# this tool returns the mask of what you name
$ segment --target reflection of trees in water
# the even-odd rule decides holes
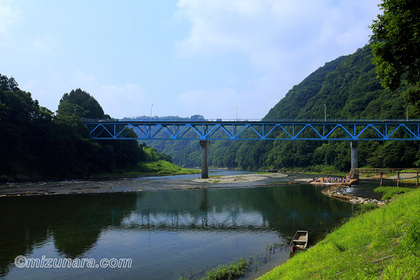
[[[273,187],[163,191],[154,191],[137,193],[63,196],[27,197],[1,199],[0,212],[7,213],[0,221],[0,275],[6,275],[10,264],[17,255],[28,255],[33,251],[34,247],[53,240],[58,251],[63,257],[80,257],[95,245],[102,231],[108,227],[112,227],[137,230],[149,229],[170,230],[180,230],[259,231],[263,230],[276,231],[283,237],[289,239],[297,229],[305,229],[310,231],[311,239],[324,234],[341,219],[350,213],[348,205],[324,196],[313,186],[294,185]]]
[[[317,239],[317,235],[324,235],[332,226],[345,217],[349,216],[349,205],[339,201],[333,200],[322,195],[317,187],[306,185],[301,185],[297,186],[294,185],[290,186],[284,186],[273,188],[271,195],[268,191],[265,196],[273,198],[266,200],[270,204],[267,211],[263,212],[263,214],[273,228],[280,229],[284,234],[284,236],[291,237],[297,229],[309,230],[312,236]]]
[[[79,195],[57,196],[34,197],[2,198],[0,205],[0,213],[5,213],[0,221],[0,276],[6,275],[9,269],[9,265],[17,255],[29,255],[35,247],[47,242],[52,238],[59,253],[65,257],[74,258],[81,255],[94,246],[102,230],[110,225],[118,226],[125,215],[134,210],[137,197],[134,195],[108,194],[100,195]]]

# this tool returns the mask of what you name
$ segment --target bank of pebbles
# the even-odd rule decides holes
[[[357,197],[359,196],[350,195],[345,193],[347,188],[349,187],[345,186],[332,186],[330,187],[325,189],[321,192],[325,195],[342,200],[347,201],[353,204],[375,204],[379,206],[383,205],[389,202],[391,200],[382,200],[371,198]]]

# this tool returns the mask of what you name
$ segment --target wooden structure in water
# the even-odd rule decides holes
[[[299,250],[305,250],[307,246],[308,242],[308,231],[298,230],[295,234],[290,243],[289,247],[292,254]]]

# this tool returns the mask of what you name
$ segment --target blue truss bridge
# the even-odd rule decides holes
[[[358,179],[358,141],[415,141],[420,140],[420,120],[289,120],[272,120],[250,121],[237,120],[233,121],[221,120],[173,120],[82,120],[88,129],[92,139],[103,140],[199,140],[202,151],[201,167],[202,171],[201,178],[208,178],[208,149],[211,141],[218,140],[245,140],[322,141],[350,141],[351,155],[351,175],[353,179]]]
[[[86,119],[82,121],[88,129],[92,139],[103,140],[198,140],[206,141],[223,140],[268,140],[343,141],[415,141],[420,140],[420,120],[328,120],[324,121],[316,120],[264,120],[258,121],[236,120],[232,121],[224,120],[177,120],[173,121],[165,120],[90,120]]]

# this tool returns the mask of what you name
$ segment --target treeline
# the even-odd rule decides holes
[[[169,156],[158,153],[154,148],[148,147],[144,144],[139,144],[135,141],[92,141],[80,118],[97,118],[104,119],[109,118],[95,99],[81,89],[77,89],[63,95],[56,114],[39,105],[38,101],[32,99],[31,94],[20,89],[15,79],[0,74],[0,129],[1,133],[0,142],[0,180],[23,179],[55,179],[90,176],[96,173],[108,173],[136,168],[141,161],[172,160]]]
[[[351,55],[340,57],[326,64],[314,72],[293,88],[268,112],[264,119],[268,120],[285,119],[314,119],[323,120],[325,106],[327,119],[405,119],[408,111],[408,118],[418,118],[418,111],[403,98],[404,87],[394,91],[387,90],[382,87],[375,73],[375,66],[372,62],[371,48],[367,45]],[[337,142],[332,141],[215,141],[210,147],[209,162],[211,166],[252,170],[264,169],[269,170],[279,170],[285,168],[301,168],[309,170],[320,171],[328,169],[333,170],[346,171],[350,169],[350,145],[348,141]],[[359,142],[359,167],[405,167],[418,166],[420,162],[419,144],[411,141],[397,142]],[[152,143],[159,151],[163,151],[173,157],[175,163],[185,166],[197,166],[200,161],[199,145],[197,141],[187,143],[182,141],[173,144],[169,140],[164,143]]]

